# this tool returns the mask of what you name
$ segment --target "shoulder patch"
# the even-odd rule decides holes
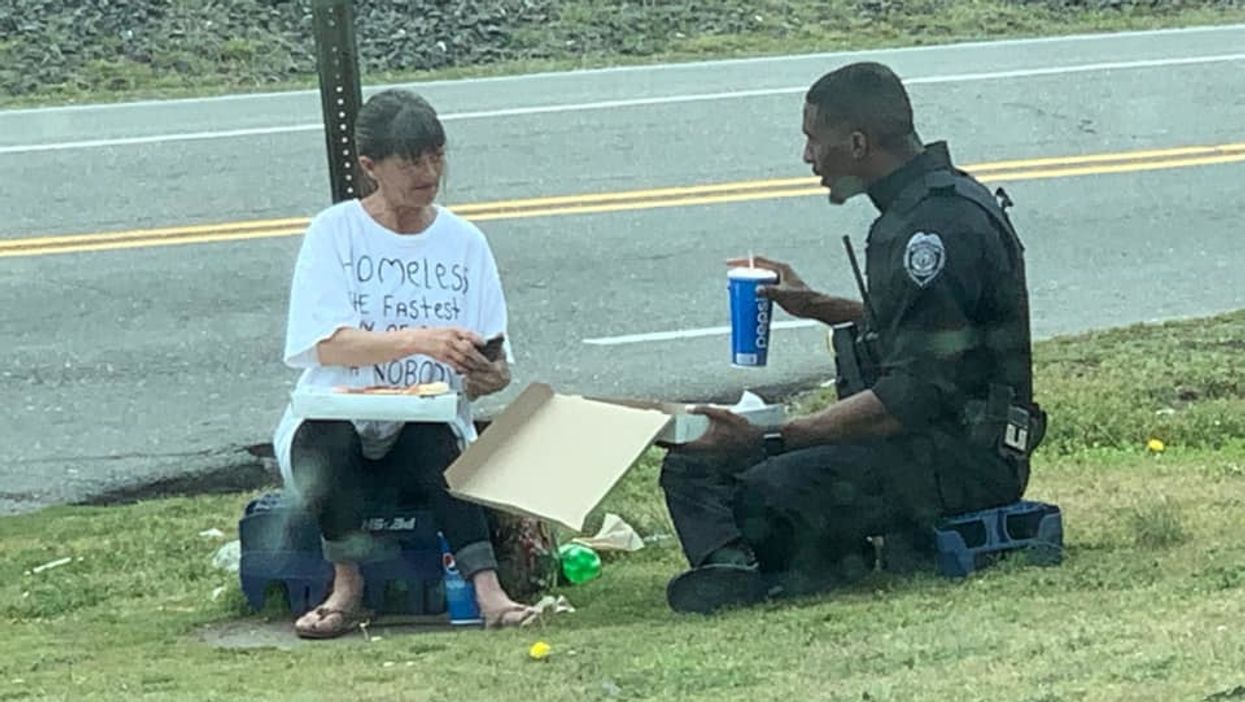
[[[923,288],[929,285],[941,272],[945,266],[946,256],[944,245],[939,235],[935,233],[917,232],[909,240],[906,247],[904,257],[904,267],[909,277],[919,286]]]

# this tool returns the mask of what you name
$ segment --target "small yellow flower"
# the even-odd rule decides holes
[[[1147,449],[1152,453],[1162,453],[1166,448],[1164,443],[1162,440],[1155,438],[1151,438],[1147,443]]]
[[[547,658],[551,651],[551,647],[546,642],[538,641],[531,646],[528,653],[530,658],[534,660],[543,660]]]

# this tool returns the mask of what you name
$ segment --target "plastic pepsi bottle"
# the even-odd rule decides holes
[[[581,544],[569,543],[559,547],[559,557],[563,574],[570,583],[579,584],[587,582],[600,576],[602,568],[600,556],[592,549]]]
[[[447,609],[452,626],[473,626],[483,624],[475,597],[474,586],[460,575],[453,554],[443,534],[438,531],[438,538],[441,552],[444,577],[443,578]]]

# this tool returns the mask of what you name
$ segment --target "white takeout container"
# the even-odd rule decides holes
[[[774,428],[782,424],[786,417],[784,405],[768,405],[759,396],[745,390],[738,403],[733,406],[711,405],[716,408],[728,410],[747,419],[752,424],[766,428]],[[710,421],[707,416],[688,413],[695,405],[686,405],[680,412],[674,413],[673,420],[656,439],[674,444],[689,443],[698,439],[708,430]]]
[[[324,420],[371,420],[438,423],[450,422],[458,415],[459,395],[453,392],[432,396],[423,396],[396,394],[376,394],[336,392],[326,389],[297,390],[291,394],[291,404],[294,415],[301,419]]]

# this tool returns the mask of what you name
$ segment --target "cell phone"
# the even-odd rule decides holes
[[[505,337],[503,333],[487,341],[483,347],[481,347],[481,352],[484,357],[491,362],[495,362],[501,359],[504,351],[504,347]]]

